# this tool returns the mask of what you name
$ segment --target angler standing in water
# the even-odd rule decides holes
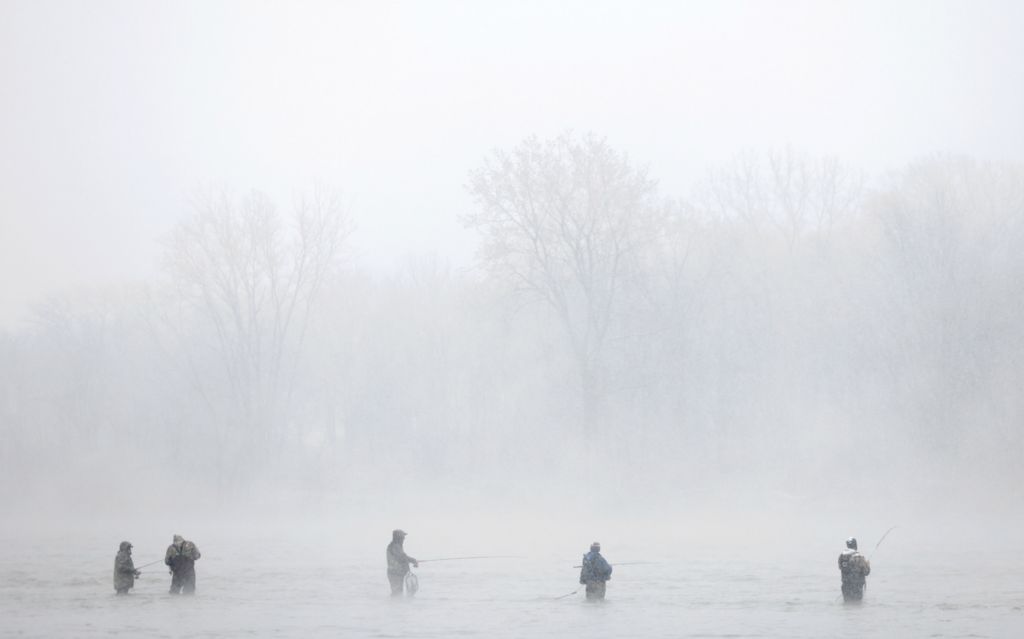
[[[387,574],[391,589],[391,597],[401,597],[403,593],[403,587],[406,575],[410,573],[409,565],[419,566],[418,560],[407,555],[404,550],[403,545],[407,532],[396,528],[392,534],[392,540],[386,549],[387,567]],[[409,593],[410,597],[415,593]]]
[[[606,591],[606,582],[611,579],[612,567],[600,553],[601,547],[599,542],[594,542],[590,547],[590,551],[583,556],[579,583],[586,585],[586,600],[604,600]]]
[[[870,574],[870,564],[867,558],[858,552],[857,540],[851,536],[846,542],[847,549],[841,553],[838,559],[838,564],[841,574],[842,584],[841,588],[844,602],[858,602],[862,600],[866,582],[866,576]]]
[[[181,535],[174,535],[173,542],[167,549],[164,562],[170,568],[172,579],[170,590],[170,594],[195,594],[196,576],[194,564],[201,556],[199,550],[193,542],[185,540]]]
[[[141,575],[141,572],[135,569],[131,554],[132,544],[127,541],[122,541],[120,545],[115,561],[113,577],[113,583],[115,591],[118,595],[125,595],[134,585],[134,580]]]

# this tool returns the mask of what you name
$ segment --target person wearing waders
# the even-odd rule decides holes
[[[410,571],[409,564],[418,567],[418,561],[414,558],[407,555],[404,550],[403,545],[407,532],[396,528],[392,534],[392,540],[387,547],[386,553],[387,563],[387,574],[391,589],[391,597],[402,597],[405,577]]]
[[[115,591],[117,595],[125,595],[134,585],[134,580],[141,575],[141,572],[135,569],[131,554],[132,544],[126,540],[120,543],[119,550],[115,559],[113,578],[113,583]]]
[[[599,542],[594,542],[590,547],[590,551],[583,556],[579,583],[586,585],[586,600],[604,600],[606,591],[606,582],[611,579],[612,567],[600,553],[601,547]]]
[[[840,554],[838,562],[842,583],[841,588],[844,602],[858,602],[862,600],[866,584],[866,576],[870,574],[870,564],[867,558],[858,552],[857,540],[851,536],[846,542],[847,549]]]
[[[186,540],[181,535],[174,535],[173,542],[167,549],[165,556],[165,564],[169,567],[172,578],[169,594],[184,594],[191,595],[195,593],[196,577],[194,563],[201,558],[199,550],[193,542]]]

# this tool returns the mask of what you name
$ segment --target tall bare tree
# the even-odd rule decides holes
[[[478,203],[477,211],[463,219],[465,226],[478,230],[483,236],[482,260],[491,273],[509,282],[516,290],[540,300],[555,313],[567,337],[579,379],[584,433],[599,431],[601,401],[605,388],[603,358],[612,326],[624,297],[638,278],[645,251],[656,244],[665,230],[666,206],[657,196],[656,182],[601,137],[565,134],[545,142],[532,136],[510,151],[495,151],[470,177],[468,189]]]
[[[1024,344],[1017,329],[1024,315],[1020,283],[1024,267],[1020,247],[1024,239],[1024,171],[1016,166],[978,163],[966,157],[937,155],[917,161],[889,176],[869,205],[883,232],[878,261],[886,276],[888,324],[899,326],[887,355],[894,386],[913,389],[910,416],[929,437],[924,439],[930,446],[954,449],[962,445],[981,399],[988,403],[992,388],[1012,387],[1024,354]],[[1004,410],[1009,414],[1019,413],[1021,403],[1014,398]]]
[[[281,215],[268,196],[254,191],[237,202],[224,192],[205,194],[195,202],[196,214],[176,228],[169,241],[166,262],[177,300],[186,317],[197,321],[200,335],[210,336],[205,347],[214,354],[191,351],[193,340],[184,340],[184,357],[196,391],[201,394],[221,435],[220,439],[225,455],[240,452],[259,458],[272,446],[279,444],[284,431],[309,317],[323,283],[336,262],[351,228],[336,195],[318,189],[312,195],[297,197],[290,215]],[[220,375],[204,370],[203,360],[216,362]]]

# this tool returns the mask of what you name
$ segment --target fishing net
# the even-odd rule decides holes
[[[411,571],[404,576],[404,587],[406,596],[411,597],[415,596],[418,590],[418,577]]]

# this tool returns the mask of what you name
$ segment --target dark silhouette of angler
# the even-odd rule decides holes
[[[135,568],[131,554],[132,544],[126,540],[120,543],[119,550],[115,559],[113,578],[113,583],[115,591],[118,595],[125,595],[134,585],[135,579],[141,576],[141,572]]]
[[[387,567],[387,576],[390,584],[392,597],[401,597],[405,588],[407,596],[414,596],[418,586],[418,581],[414,576],[410,581],[416,590],[406,588],[406,576],[411,574],[409,564],[418,567],[419,563],[416,559],[406,554],[403,545],[407,533],[400,529],[394,529],[392,535],[392,540],[387,547],[386,551]]]
[[[841,573],[841,592],[845,602],[858,602],[862,600],[866,584],[866,578],[870,573],[870,562],[858,550],[858,543],[854,537],[849,537],[846,542],[847,549],[841,553],[838,559],[838,566]]]
[[[194,594],[196,585],[195,561],[199,560],[201,556],[199,549],[193,542],[186,540],[181,535],[174,535],[172,544],[167,548],[164,561],[169,568],[172,579],[169,594],[183,594],[190,595]]]
[[[637,565],[658,563],[657,562],[645,561],[634,561],[630,562],[619,562],[611,563],[608,565],[612,567],[616,566]],[[581,589],[577,589],[573,591],[553,598],[555,600],[559,600],[578,594]],[[574,565],[573,568],[582,568],[582,564],[580,565]]]
[[[593,601],[605,599],[606,583],[612,576],[612,567],[600,553],[601,547],[599,542],[594,542],[590,547],[590,551],[583,556],[579,583],[586,586],[586,598]]]
[[[847,601],[860,601],[867,590],[867,581],[863,579],[871,570],[871,559],[892,531],[899,527],[897,524],[889,527],[875,545],[869,557],[863,557],[860,553],[856,553],[858,557],[863,560],[863,565],[859,567],[863,573],[858,580],[856,574],[852,574],[851,581],[855,584],[849,589],[844,587],[843,592],[836,598],[837,602],[841,598]],[[857,541],[852,537],[846,541],[846,545],[849,550],[845,551],[840,557],[840,570],[843,571],[843,557],[848,554],[852,557],[857,549]],[[844,576],[844,585],[846,579]],[[866,571],[862,570],[866,567]]]

